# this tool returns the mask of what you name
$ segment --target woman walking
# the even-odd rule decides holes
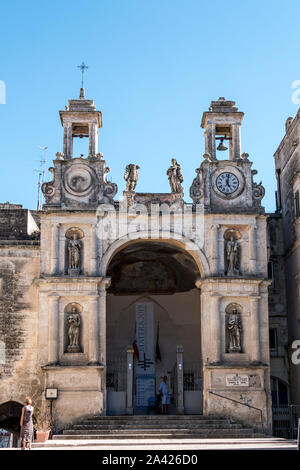
[[[31,399],[27,396],[25,400],[25,405],[22,409],[22,413],[20,421],[21,431],[22,450],[26,450],[26,446],[30,451],[31,449],[31,444],[33,437],[33,423],[32,419],[33,413],[34,408],[33,408]]]

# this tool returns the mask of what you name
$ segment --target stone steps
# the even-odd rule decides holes
[[[84,422],[88,422],[93,421],[101,422],[110,421],[114,422],[121,421],[135,422],[158,421],[160,422],[165,421],[201,421],[218,421],[216,422],[224,421],[228,422],[228,418],[222,417],[218,417],[211,415],[162,415],[158,414],[156,415],[138,415],[130,416],[126,415],[120,416],[101,416],[97,415],[85,419]]]
[[[101,416],[95,415],[82,421],[74,425],[69,429],[65,429],[61,434],[53,436],[53,440],[75,440],[73,439],[86,440],[90,439],[97,440],[111,440],[118,439],[122,440],[143,439],[180,439],[189,438],[194,439],[217,438],[244,438],[263,437],[263,434],[256,433],[253,429],[244,427],[239,423],[233,422],[228,418],[212,416],[192,415],[157,415],[135,416]]]
[[[155,429],[165,430],[178,429],[228,429],[228,423],[189,423],[178,424],[178,423],[169,424],[150,423],[152,424],[144,423],[140,423],[138,424],[112,424],[108,425],[104,424],[103,425],[95,424],[85,424],[75,425],[71,428],[74,430],[97,430],[101,431],[120,430],[126,430]],[[229,429],[239,429],[243,426],[239,424],[231,424]]]
[[[116,439],[120,440],[141,439],[149,439],[153,438],[160,439],[203,439],[212,438],[210,439],[231,438],[249,438],[266,437],[263,435],[254,433],[252,429],[245,429],[241,430],[212,430],[208,432],[207,430],[193,432],[188,430],[172,432],[167,433],[160,430],[150,433],[146,430],[144,431],[128,433],[129,432],[122,433],[118,432],[110,433],[89,432],[88,434],[81,433],[79,432],[53,436],[52,440],[72,440],[76,439],[83,440],[109,440]]]

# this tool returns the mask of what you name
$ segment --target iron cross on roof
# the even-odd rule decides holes
[[[82,84],[81,88],[85,88],[83,86],[83,79],[85,70],[89,68],[83,61],[82,64],[76,67],[81,69],[82,77]]]

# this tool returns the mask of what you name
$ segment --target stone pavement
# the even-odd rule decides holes
[[[162,439],[146,439],[114,440],[104,441],[89,439],[82,440],[78,439],[70,440],[50,440],[43,444],[33,443],[33,449],[46,450],[131,450],[223,450],[297,450],[297,444],[296,440],[291,440],[269,437],[271,438],[237,439],[182,439],[178,440],[174,439],[170,440]]]

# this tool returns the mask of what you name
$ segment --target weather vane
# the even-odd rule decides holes
[[[82,64],[76,67],[81,69],[82,77],[82,84],[81,88],[85,88],[83,86],[83,79],[85,70],[89,68],[83,61]]]

